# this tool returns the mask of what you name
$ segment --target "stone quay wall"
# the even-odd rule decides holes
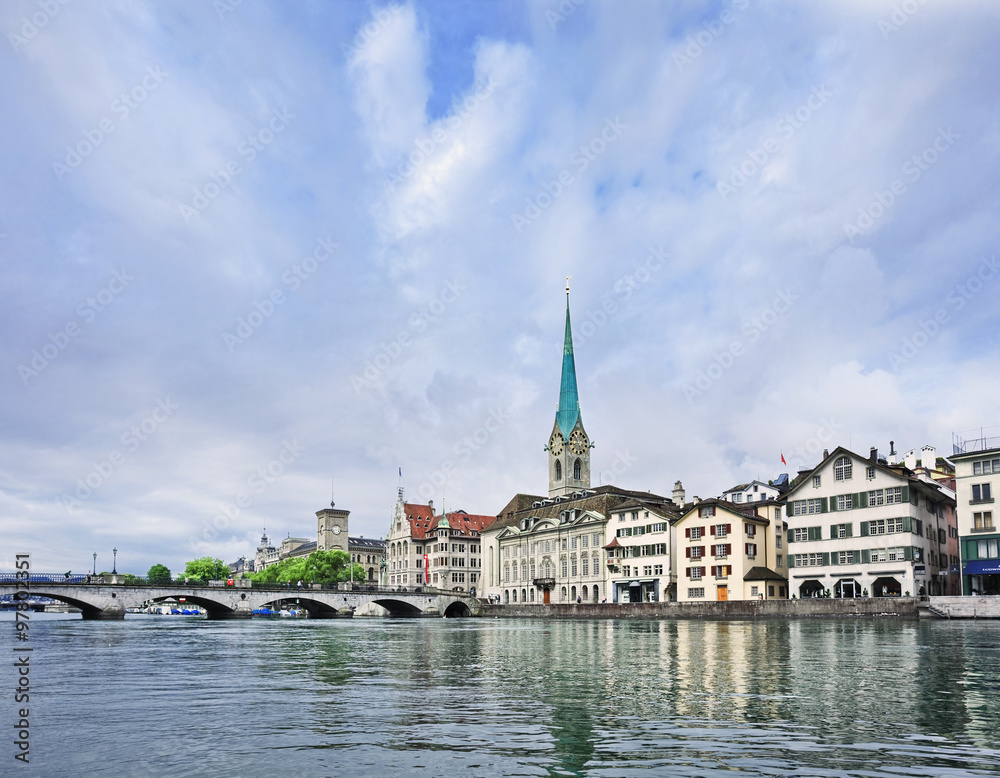
[[[918,618],[918,598],[903,597],[899,598],[859,598],[851,599],[813,598],[798,600],[767,600],[691,602],[678,603],[672,602],[581,604],[570,603],[545,605],[487,605],[483,607],[483,617],[519,618],[614,619],[656,619],[691,618],[729,620],[747,619],[841,618]]]

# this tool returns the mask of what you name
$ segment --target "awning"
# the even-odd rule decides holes
[[[1000,574],[1000,560],[980,560],[976,561],[969,561],[964,566],[963,575],[969,575],[992,574]]]

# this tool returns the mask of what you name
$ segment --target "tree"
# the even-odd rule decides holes
[[[171,573],[169,569],[162,564],[157,563],[152,566],[147,573],[147,582],[151,585],[162,585],[171,583]]]
[[[185,571],[179,575],[179,579],[183,580],[190,579],[199,579],[204,581],[211,580],[218,580],[226,578],[229,573],[229,568],[221,559],[208,557],[207,556],[198,559],[187,561]]]

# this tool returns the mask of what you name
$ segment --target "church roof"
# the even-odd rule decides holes
[[[557,414],[557,422],[564,438],[568,439],[579,418],[579,402],[576,375],[569,304],[568,287],[567,290],[567,301],[563,359],[559,403]]]

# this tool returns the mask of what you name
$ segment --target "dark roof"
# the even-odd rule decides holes
[[[360,546],[383,550],[386,544],[386,541],[379,539],[374,539],[357,536],[349,536],[349,546]]]
[[[772,580],[786,582],[786,578],[768,568],[759,566],[755,566],[748,571],[744,577],[744,581]]]
[[[575,498],[571,497],[549,498],[517,494],[485,530],[494,531],[518,525],[522,518],[536,517],[541,518],[558,518],[562,511],[572,509],[597,512],[607,517],[611,512],[627,502],[638,500],[645,503],[672,504],[669,498],[649,492],[642,492],[622,489],[611,484],[580,491],[587,492],[584,496]],[[534,502],[547,503],[533,508]]]

